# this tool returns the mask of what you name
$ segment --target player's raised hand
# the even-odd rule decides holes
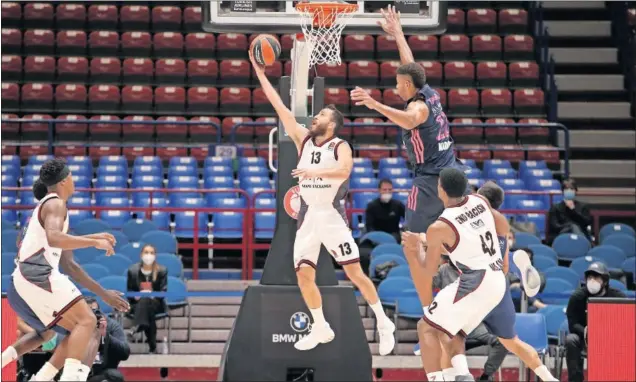
[[[96,241],[95,248],[106,251],[106,256],[110,256],[114,254],[115,253],[113,245],[109,240],[105,239],[97,239]]]
[[[357,87],[351,91],[350,96],[352,101],[354,101],[356,106],[361,106],[363,105],[373,110],[377,107],[378,103],[376,100],[372,98],[368,91],[359,87]]]
[[[384,19],[377,22],[378,25],[388,34],[395,37],[396,36],[403,34],[400,18],[400,12],[397,12],[394,6],[389,5],[386,10],[381,8],[381,13]]]
[[[264,67],[257,63],[253,55],[252,50],[253,49],[248,49],[248,51],[249,59],[256,74],[258,75],[265,74],[265,70]]]
[[[420,236],[416,233],[413,233],[409,231],[406,231],[401,234],[402,244],[404,248],[406,254],[406,251],[412,251],[416,250],[419,252],[420,247],[422,243]]]
[[[100,296],[103,301],[110,306],[116,310],[120,312],[128,312],[130,309],[130,305],[128,301],[123,297],[123,293],[115,290],[106,290],[104,294]]]

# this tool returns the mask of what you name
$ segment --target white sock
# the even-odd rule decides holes
[[[18,354],[13,346],[9,346],[4,352],[3,351],[1,356],[2,362],[2,369],[10,363],[18,358]]]
[[[550,372],[548,368],[544,365],[542,365],[535,369],[534,368],[534,373],[543,381],[558,381]]]
[[[465,375],[470,374],[469,368],[468,368],[466,356],[463,354],[458,354],[451,359],[452,366],[456,373],[456,375]]]
[[[445,381],[454,381],[457,374],[456,375],[454,368],[447,368],[442,370],[443,376]]]
[[[431,382],[434,381],[444,381],[443,374],[443,372],[441,371],[436,371],[438,372],[427,373],[427,380]]]
[[[322,307],[321,307],[314,309],[310,309],[310,312],[312,316],[314,321],[314,325],[324,325],[326,322],[323,312]]]
[[[64,365],[63,372],[60,378],[61,381],[86,381],[88,375],[91,369],[88,366],[84,365],[77,359],[67,358]]]
[[[374,304],[369,304],[375,315],[379,326],[386,320],[388,320],[388,318],[385,313],[381,303],[379,300]]]
[[[51,364],[52,363],[46,362],[33,378],[32,377],[31,381],[52,381],[57,374],[60,371]]]

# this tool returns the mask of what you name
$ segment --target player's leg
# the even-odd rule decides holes
[[[542,381],[559,381],[550,372],[549,370],[541,361],[536,350],[516,336],[512,339],[498,338],[499,340],[507,350],[514,354],[522,360],[526,366],[530,368]]]

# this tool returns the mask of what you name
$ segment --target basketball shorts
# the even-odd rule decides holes
[[[500,271],[494,271],[489,270],[474,270],[463,272],[457,280],[443,288],[435,297],[432,303],[425,309],[423,319],[430,325],[452,337],[459,333],[464,336],[472,332],[501,301],[505,293],[507,286],[504,273]]]
[[[350,229],[345,219],[338,210],[332,207],[314,206],[301,210],[298,216],[298,228],[294,245],[294,265],[296,270],[303,266],[309,266],[316,268],[322,244],[340,265],[344,265],[359,262],[359,250],[355,242]]]
[[[516,317],[516,313],[514,303],[510,292],[508,280],[506,283],[506,289],[503,297],[499,303],[486,317],[483,322],[489,329],[490,333],[500,338],[509,339],[516,337],[515,325]]]
[[[63,328],[56,325],[62,318],[64,313],[76,303],[82,299],[81,291],[71,282],[67,276],[59,273],[53,273],[49,278],[50,290],[46,290],[32,283],[26,279],[18,271],[13,274],[12,281],[7,296],[10,304],[18,316],[22,318],[26,323],[36,331],[41,332],[52,329],[61,334],[65,334],[69,333]]]
[[[406,230],[416,233],[425,233],[430,225],[437,220],[444,210],[443,202],[439,199],[437,189],[439,176],[435,175],[424,175],[413,178],[413,185],[407,200],[405,216]]]

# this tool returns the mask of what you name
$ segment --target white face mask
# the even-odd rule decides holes
[[[589,292],[590,293],[594,295],[600,292],[602,287],[601,283],[594,279],[588,279],[586,285]]]
[[[142,262],[146,265],[151,265],[154,263],[155,259],[155,255],[149,254],[145,254],[143,255],[142,256]]]
[[[508,246],[508,250],[509,249],[513,248],[514,242],[513,240],[508,240],[507,242]]]
[[[380,195],[380,198],[381,202],[386,203],[388,203],[392,198],[392,193],[384,193]]]

